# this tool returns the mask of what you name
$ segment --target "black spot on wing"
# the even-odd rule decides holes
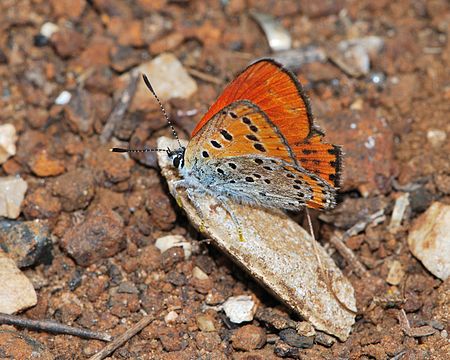
[[[221,148],[222,146],[220,143],[215,140],[212,140],[211,143],[212,146],[216,148]]]
[[[223,129],[220,132],[220,133],[225,140],[230,141],[233,139],[233,136],[227,131]]]

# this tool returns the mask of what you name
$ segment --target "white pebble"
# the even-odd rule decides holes
[[[431,129],[427,131],[427,139],[428,141],[434,148],[438,148],[443,145],[447,138],[447,135],[445,131],[438,129]]]
[[[15,144],[17,140],[17,136],[15,128],[12,124],[5,124],[0,126],[0,164],[2,164],[10,157],[16,155],[16,146]]]
[[[179,315],[174,311],[170,311],[164,318],[166,324],[171,324],[175,323],[175,322]]]
[[[40,30],[40,34],[46,37],[46,38],[50,38],[53,34],[59,31],[59,29],[58,25],[55,24],[50,22],[47,22],[42,25]]]
[[[69,92],[65,90],[61,92],[55,100],[55,104],[58,105],[63,105],[67,104],[71,100],[72,94]]]
[[[179,235],[169,235],[157,239],[155,243],[155,246],[163,253],[169,249],[175,246],[179,246],[183,247],[184,252],[185,260],[189,259],[192,253],[192,247],[190,243],[186,241],[186,240],[183,236]]]
[[[4,216],[11,219],[15,219],[19,216],[20,212],[21,205],[24,199],[24,196],[27,189],[27,183],[23,179],[19,177],[10,176],[0,178],[0,216]]]
[[[257,307],[251,296],[242,295],[228,298],[222,307],[227,317],[234,323],[238,324],[244,322],[252,321]]]

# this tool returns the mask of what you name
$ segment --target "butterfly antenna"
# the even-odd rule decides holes
[[[177,141],[179,145],[180,149],[182,146],[176,131],[163,106],[159,98],[153,88],[148,78],[145,74],[142,74],[143,78],[144,81],[147,87],[153,95],[157,101],[164,116],[166,120],[172,131],[172,133],[174,137]]]
[[[172,151],[169,149],[164,149],[152,148],[138,149],[122,148],[114,147],[110,149],[111,152],[122,153],[134,153],[153,152],[165,152],[169,153]]]

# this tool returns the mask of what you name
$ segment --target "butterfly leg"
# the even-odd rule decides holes
[[[227,197],[219,195],[216,198],[220,203],[222,207],[227,211],[237,228],[239,240],[241,242],[245,241],[241,224],[238,218],[236,217],[229,204],[229,201]]]
[[[188,187],[185,180],[178,180],[173,183],[174,191],[175,189],[174,194],[173,194],[179,207],[182,208],[183,208],[180,196],[178,195],[177,190],[180,188],[185,188],[187,191]]]
[[[204,221],[205,217],[201,208],[198,204],[195,198],[194,193],[201,194],[205,192],[195,188],[186,188],[186,192],[189,199],[191,203],[194,207],[200,219],[199,232],[204,232],[206,228],[205,226],[205,222]]]

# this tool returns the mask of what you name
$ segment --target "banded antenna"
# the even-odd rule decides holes
[[[182,146],[176,131],[168,115],[159,98],[153,88],[148,78],[145,74],[142,74],[143,79],[145,84],[152,94],[158,103],[161,110],[167,122],[171,129],[172,133],[174,137],[177,141],[180,148],[184,147]],[[128,149],[122,148],[114,147],[109,150],[112,152],[123,153],[127,153],[134,152],[132,153],[147,152],[166,152],[169,154],[173,153],[169,148],[167,149],[150,148],[142,149],[134,149],[126,148]]]

